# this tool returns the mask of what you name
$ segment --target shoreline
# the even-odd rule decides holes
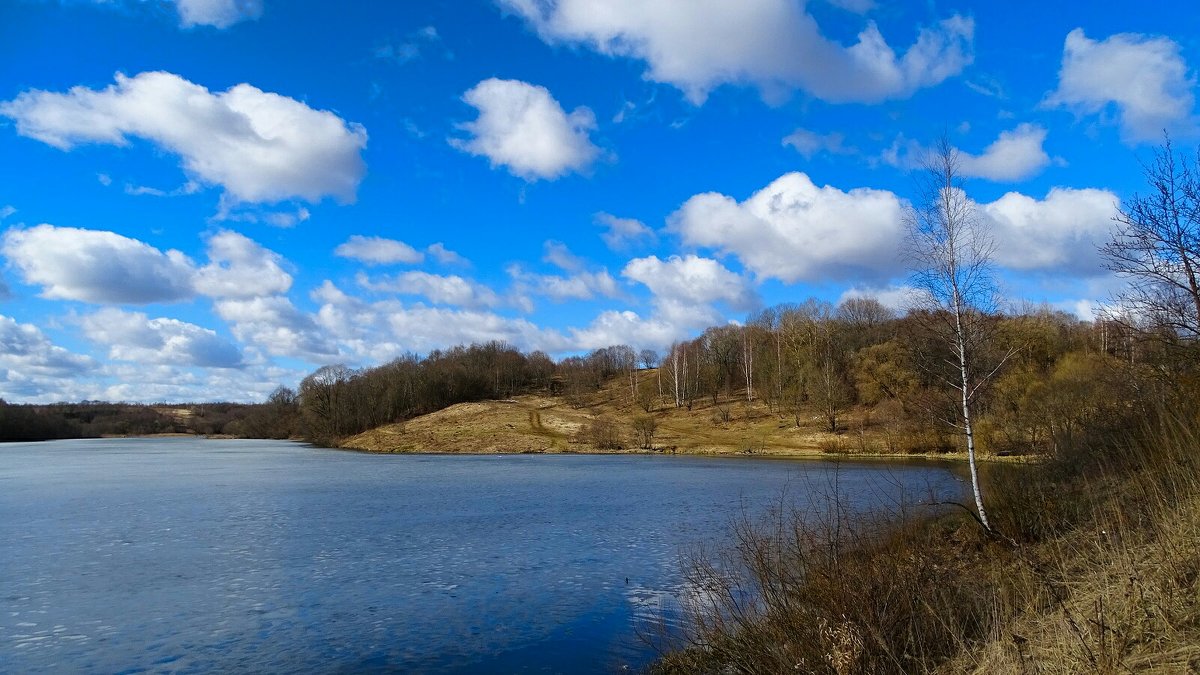
[[[181,438],[218,441],[259,440],[275,440],[309,445],[317,449],[371,455],[460,456],[520,456],[543,455],[696,457],[755,459],[854,461],[920,460],[941,462],[964,463],[969,459],[966,453],[864,453],[828,452],[817,449],[801,449],[748,453],[739,451],[680,449],[670,451],[661,449],[581,450],[530,450],[508,451],[444,450],[375,450],[355,447],[321,446],[301,438],[275,439],[246,438],[225,434],[202,435],[179,432],[168,433],[116,435],[36,441],[31,442],[91,440],[152,439],[168,439]],[[976,458],[981,463],[1008,464],[1039,464],[1047,458],[1040,455],[981,455]]]
[[[793,451],[783,451],[759,453],[681,450],[673,452],[651,449],[607,450],[564,450],[502,451],[408,450],[388,451],[349,447],[313,446],[322,449],[372,455],[467,456],[513,456],[552,455],[697,457],[793,460],[801,459],[832,460],[917,460],[965,463],[968,459],[967,453],[834,453],[817,450],[797,449]],[[1038,455],[1014,455],[1010,456],[977,456],[977,461],[984,463],[1011,464],[1038,464],[1046,458]]]

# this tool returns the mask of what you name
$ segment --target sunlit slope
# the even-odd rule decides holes
[[[760,401],[748,402],[737,397],[696,400],[691,410],[656,400],[648,410],[635,401],[627,381],[616,378],[582,404],[571,405],[565,397],[526,395],[507,400],[463,403],[400,423],[385,425],[342,440],[341,448],[380,452],[511,453],[552,452],[671,452],[695,454],[751,454],[784,455],[810,454],[837,449],[844,451],[857,449],[864,430],[855,431],[853,417],[846,418],[846,428],[835,434],[822,431],[820,419],[806,420],[798,427],[792,414],[772,410]],[[590,430],[598,419],[608,423],[616,434],[619,447],[601,447]],[[649,449],[635,430],[635,422],[651,418],[656,428]],[[643,382],[653,377],[652,370],[641,373]],[[874,432],[865,429],[868,439]]]

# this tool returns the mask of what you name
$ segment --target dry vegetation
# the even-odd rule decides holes
[[[720,555],[699,557],[690,564],[693,585],[706,589],[689,607],[690,633],[656,664],[657,671],[675,673],[768,673],[791,672],[860,673],[1182,673],[1200,670],[1200,419],[1191,403],[1154,413],[1137,424],[1128,418],[1092,428],[1041,465],[992,471],[989,502],[1000,536],[991,536],[965,515],[954,514],[928,519],[910,511],[896,513],[892,522],[858,522],[846,516],[836,491],[814,511],[777,513],[762,521],[741,523],[736,547]]]
[[[515,399],[462,403],[400,423],[385,425],[354,436],[341,442],[339,447],[376,452],[444,452],[477,453],[563,452],[572,448],[572,440],[587,420],[587,415],[545,397],[526,395]]]
[[[656,398],[650,407],[631,399],[629,383],[619,377],[588,396],[585,403],[572,405],[565,397],[522,395],[509,399],[462,403],[399,423],[383,425],[340,441],[339,448],[378,452],[519,453],[564,452],[645,452],[695,454],[742,454],[792,456],[834,452],[865,455],[906,454],[895,443],[895,430],[864,406],[847,412],[837,433],[829,431],[825,419],[813,414],[798,425],[794,415],[781,413],[761,401],[748,402],[739,397],[697,400],[691,409],[674,407]],[[644,369],[636,373],[640,386],[657,387],[658,369]],[[616,439],[615,445],[593,433],[595,420],[607,422]],[[644,442],[645,419],[653,419],[652,443]]]

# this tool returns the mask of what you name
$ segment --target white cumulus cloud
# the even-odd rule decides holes
[[[716,305],[724,305],[730,310],[746,312],[752,309],[760,303],[748,279],[726,268],[718,261],[690,254],[686,256],[672,256],[664,260],[654,255],[629,261],[621,273],[623,277],[644,284],[652,294],[653,312],[647,321],[659,326],[659,332],[671,332],[678,336],[722,322],[723,315]],[[628,321],[617,321],[615,325],[622,325]]]
[[[127,146],[131,137],[145,139],[180,157],[184,171],[195,181],[223,186],[227,198],[236,202],[273,202],[299,198],[314,203],[329,195],[343,202],[352,202],[366,169],[361,154],[367,142],[366,130],[327,111],[316,110],[295,99],[261,90],[249,84],[239,84],[223,92],[214,93],[173,73],[145,72],[132,77],[117,73],[115,83],[99,90],[78,86],[65,93],[30,90],[0,105],[0,114],[15,120],[18,133],[67,151],[84,142]]]
[[[612,250],[617,251],[624,250],[638,243],[653,243],[657,238],[653,230],[639,220],[628,218],[621,218],[605,212],[595,214],[594,220],[598,224],[607,228],[600,236],[607,246]]]
[[[194,284],[197,291],[207,296],[219,298],[243,298],[282,294],[289,290],[293,281],[291,275],[283,269],[283,258],[277,253],[265,248],[242,234],[223,229],[209,238],[207,247],[209,263],[197,271]]]
[[[996,246],[993,259],[1000,265],[1015,270],[1038,270],[1074,276],[1092,276],[1102,274],[1104,269],[1096,248],[1106,242],[1112,230],[1119,200],[1112,192],[1096,189],[1052,188],[1044,199],[1037,199],[1015,192],[1007,193],[995,201],[981,206],[981,211],[992,230]]]
[[[193,296],[193,263],[177,250],[161,251],[143,242],[106,231],[88,230],[42,224],[28,229],[10,229],[0,241],[0,250],[22,277],[25,283],[43,286],[42,297],[100,303],[120,303],[141,304],[182,300]]]
[[[576,350],[590,350],[615,345],[624,344],[642,348],[651,348],[663,350],[673,342],[686,336],[689,330],[702,327],[708,324],[694,326],[676,324],[659,315],[644,317],[630,310],[609,310],[601,313],[586,327],[570,329],[570,341]],[[710,317],[706,315],[701,317],[701,322]]]
[[[337,256],[352,259],[371,265],[378,265],[399,263],[414,264],[422,262],[424,258],[423,254],[404,242],[396,240],[372,236],[352,235],[347,241],[339,245],[333,252]]]
[[[72,377],[90,369],[95,365],[90,358],[72,353],[65,349],[55,345],[35,325],[19,323],[11,317],[0,315],[0,366],[11,369],[30,377]]]
[[[590,141],[589,132],[596,127],[594,115],[587,107],[580,107],[568,114],[546,88],[521,81],[492,78],[481,82],[464,94],[463,100],[480,111],[478,119],[460,125],[472,137],[465,139],[450,139],[452,146],[474,155],[487,157],[493,166],[504,166],[513,174],[529,181],[540,179],[553,180],[566,174],[585,170],[599,154],[599,149]]]
[[[379,292],[386,292],[423,297],[435,304],[450,305],[469,307],[494,307],[500,304],[500,297],[488,287],[457,275],[439,275],[421,271],[410,271],[391,276],[386,276],[373,280],[363,274],[359,274],[356,280],[359,285],[368,290]]]
[[[593,349],[615,344],[623,344],[661,349],[695,331],[725,322],[726,313],[717,307],[722,304],[725,310],[746,312],[758,306],[759,300],[748,279],[726,268],[718,261],[694,255],[674,256],[662,259],[654,255],[630,260],[620,274],[645,286],[651,291],[651,311],[643,314],[630,310],[607,310],[600,313],[586,326],[569,329],[569,342],[576,349]]]
[[[1169,38],[1127,33],[1116,34],[1103,40],[1089,39],[1080,27],[1066,36],[1058,87],[1045,98],[1046,106],[1065,107],[1084,115],[1104,114],[1115,107],[1124,139],[1131,141],[1159,140],[1163,130],[1191,130],[1195,125],[1193,113],[1196,78],[1182,57],[1180,45]]]
[[[546,43],[583,44],[602,54],[639,59],[647,64],[646,78],[675,85],[694,103],[702,103],[713,88],[726,83],[754,85],[770,95],[797,88],[829,102],[872,102],[903,97],[960,73],[973,59],[973,20],[956,15],[918,30],[916,41],[901,55],[889,45],[874,22],[867,20],[853,44],[848,46],[826,37],[802,0],[692,0],[498,0],[502,6],[525,19]],[[836,5],[866,11],[869,2],[840,0]]]
[[[960,170],[964,177],[977,177],[995,181],[1019,181],[1033,176],[1038,173],[1050,163],[1050,158],[1043,147],[1047,132],[1046,128],[1024,122],[1012,130],[1001,132],[998,138],[977,155],[960,151]]]
[[[36,326],[18,322],[11,317],[0,315],[0,397],[9,402],[47,402],[78,399],[80,378],[96,370],[97,364],[89,357],[73,353],[55,344]]]
[[[556,302],[564,302],[570,300],[587,300],[599,296],[614,298],[621,294],[616,281],[605,268],[594,272],[580,270],[568,275],[544,275],[529,272],[519,265],[512,265],[507,270],[510,277],[515,281],[514,292],[519,296],[530,294],[547,297]]]
[[[903,202],[892,192],[867,188],[844,191],[831,186],[818,187],[804,173],[790,173],[780,177],[742,203],[719,193],[704,193],[689,198],[668,220],[670,229],[679,234],[687,245],[705,247],[736,256],[760,278],[774,278],[787,282],[844,279],[860,280],[886,278],[897,272],[897,252],[903,237]]]
[[[335,337],[346,350],[357,357],[382,362],[408,352],[421,353],[454,345],[501,340],[525,350],[541,349],[550,352],[558,352],[570,346],[557,331],[543,329],[525,319],[507,317],[483,310],[422,306],[407,306],[395,299],[369,303],[348,294],[327,281],[312,297],[322,303],[317,315],[317,321],[327,335]]]
[[[244,298],[283,294],[291,288],[292,276],[282,268],[286,263],[281,256],[239,233],[222,229],[208,238],[207,245],[208,264],[198,268],[190,258],[177,250],[162,251],[146,243],[108,231],[79,229],[42,224],[28,229],[14,228],[5,233],[0,242],[0,250],[27,283],[42,286],[43,297],[98,303],[139,304],[188,300],[198,294],[216,298]]]
[[[818,189],[804,173],[785,174],[743,202],[713,192],[694,196],[669,218],[670,228],[680,234],[685,244],[712,248],[735,256],[761,279],[774,278],[785,282],[845,280],[874,286],[903,274],[906,266],[902,257],[904,200],[889,191],[860,188],[844,191],[828,186]],[[990,203],[974,204],[982,225],[995,242],[994,261],[1008,269],[1078,276],[1096,275],[1101,271],[1096,247],[1108,240],[1119,199],[1110,190],[1054,188],[1040,199],[1013,191]]]
[[[1038,125],[1023,123],[1013,129],[1004,131],[978,155],[956,147],[960,175],[969,178],[979,178],[999,182],[1020,181],[1034,176],[1050,164],[1051,159],[1043,148],[1048,130]],[[875,160],[907,171],[924,169],[927,161],[936,151],[901,135]]]
[[[214,308],[218,316],[230,324],[234,336],[240,341],[261,348],[271,355],[302,359],[314,363],[326,363],[338,357],[337,346],[317,324],[312,317],[296,308],[288,298],[280,296],[245,299],[222,299],[214,302]]]
[[[844,145],[845,140],[844,135],[839,132],[831,132],[827,134],[822,134],[802,128],[798,128],[782,140],[783,145],[792,147],[807,160],[821,153],[840,154],[851,154],[856,151]]]
[[[110,359],[147,364],[225,368],[235,368],[244,365],[238,348],[209,329],[171,318],[149,318],[145,313],[124,311],[114,308],[105,308],[82,318],[81,325],[87,338],[108,347]]]
[[[547,240],[543,245],[544,250],[543,261],[547,262],[565,271],[577,271],[583,269],[587,262],[573,253],[569,249],[564,243],[551,240]]]
[[[436,242],[426,247],[426,252],[430,255],[438,262],[444,265],[454,265],[465,266],[470,264],[467,259],[455,251],[448,249],[443,242]]]
[[[629,261],[622,272],[622,276],[643,284],[653,293],[655,297],[697,304],[721,301],[740,309],[748,308],[756,302],[747,279],[721,265],[718,261],[689,254],[683,257],[673,256],[663,260],[653,255]]]

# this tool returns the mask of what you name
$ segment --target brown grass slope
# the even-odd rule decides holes
[[[523,396],[514,400],[464,403],[406,421],[372,429],[342,441],[339,447],[375,452],[443,452],[480,453],[563,452],[570,449],[570,440],[586,421],[586,414],[562,405],[552,399],[535,396]]]
[[[947,663],[942,672],[999,673],[1200,673],[1200,419],[1169,418],[1149,437],[1127,447],[1124,455],[1099,471],[1074,482],[1065,498],[1061,492],[1051,499],[1075,505],[1077,524],[1018,552],[1013,563],[991,571],[1001,577],[997,582],[996,620],[986,640]],[[1045,510],[1063,512],[1063,506],[1050,503]]]
[[[384,453],[428,452],[443,453],[672,452],[691,454],[744,454],[792,456],[831,452],[859,451],[863,454],[887,454],[883,425],[872,425],[865,410],[849,411],[840,424],[838,434],[826,431],[823,419],[807,415],[798,426],[794,415],[773,409],[765,403],[734,396],[696,400],[690,410],[654,396],[647,411],[631,390],[628,381],[618,377],[582,400],[559,396],[525,395],[510,399],[459,404],[400,423],[385,425],[340,441],[341,448]],[[599,447],[587,431],[589,424],[598,419],[610,421],[617,433],[620,447]],[[634,431],[635,419],[651,417],[656,427],[651,447],[641,447]],[[639,387],[657,387],[655,370],[639,372]]]

